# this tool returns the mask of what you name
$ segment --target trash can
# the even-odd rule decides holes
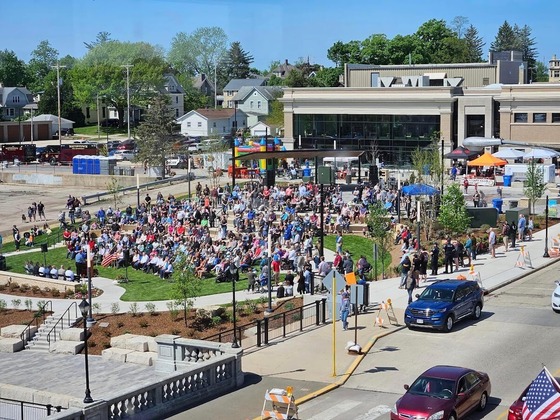
[[[502,210],[503,200],[499,198],[495,198],[492,200],[492,204],[494,208],[498,210],[499,213],[502,213]]]
[[[512,209],[517,208],[518,206],[518,200],[510,200],[509,203],[509,208]]]
[[[511,175],[503,175],[503,186],[506,187],[511,187],[512,180],[513,176]]]
[[[1,271],[5,271],[7,270],[6,259],[4,255],[0,255],[0,269]]]
[[[304,168],[303,171],[303,176],[306,177],[310,177],[311,175],[311,169],[309,168]]]
[[[346,175],[346,184],[351,184],[352,179],[352,175],[351,174],[347,174],[349,175]]]

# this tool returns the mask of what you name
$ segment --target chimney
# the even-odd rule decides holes
[[[288,59],[285,59],[285,65],[288,65],[289,64]]]
[[[206,76],[205,73],[203,73],[200,75],[201,81],[205,81],[206,80]]]

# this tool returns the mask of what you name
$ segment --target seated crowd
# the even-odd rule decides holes
[[[24,264],[25,274],[47,278],[70,281],[78,281],[79,277],[74,273],[70,267],[66,267],[62,265],[58,268],[54,265],[46,265],[38,262],[28,261]]]

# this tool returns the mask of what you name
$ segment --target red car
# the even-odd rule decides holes
[[[470,369],[460,367],[439,365],[428,369],[409,386],[405,385],[406,393],[396,403],[391,412],[391,420],[417,419],[436,420],[455,420],[463,418],[476,409],[483,411],[486,407],[491,390],[491,384],[487,374]]]
[[[526,395],[530,386],[530,383],[524,390],[518,399],[512,403],[513,404],[509,407],[508,416],[508,420],[522,420],[522,411]],[[560,377],[555,377],[556,381],[560,383]]]

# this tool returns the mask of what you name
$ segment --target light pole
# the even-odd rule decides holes
[[[88,334],[86,318],[90,309],[90,305],[88,303],[84,297],[79,305],[79,308],[81,312],[83,317],[84,327],[84,333],[85,355],[85,368],[86,382],[85,397],[83,402],[88,404],[94,401],[91,395],[89,383],[89,374],[88,351]]]
[[[549,258],[550,256],[548,250],[548,227],[549,209],[549,205],[548,194],[546,197],[545,218],[545,245],[543,257],[545,258]]]
[[[59,145],[61,148],[61,137],[62,133],[61,128],[61,95],[60,88],[61,84],[60,75],[60,68],[66,68],[66,66],[61,66],[58,61],[56,65],[57,66],[51,66],[51,68],[56,68],[57,76],[57,93],[58,115],[58,133]]]
[[[129,75],[129,68],[135,66],[130,64],[121,65],[121,67],[126,67],[126,76],[127,98],[127,127],[128,135],[127,139],[131,139],[130,120],[130,96]]]
[[[92,281],[91,277],[92,265],[92,260],[91,249],[88,243],[87,248],[87,255],[86,253],[87,261],[87,268],[88,290],[88,307],[89,311],[88,315],[87,320],[88,327],[92,327],[95,322],[92,315]]]
[[[236,311],[236,283],[238,276],[238,269],[232,259],[229,268],[232,279],[231,278],[232,286],[232,294],[233,302],[232,300],[233,322],[233,338],[231,348],[240,348],[237,339],[237,334]]]
[[[442,138],[441,141],[441,195],[443,198],[444,190],[444,138]]]

